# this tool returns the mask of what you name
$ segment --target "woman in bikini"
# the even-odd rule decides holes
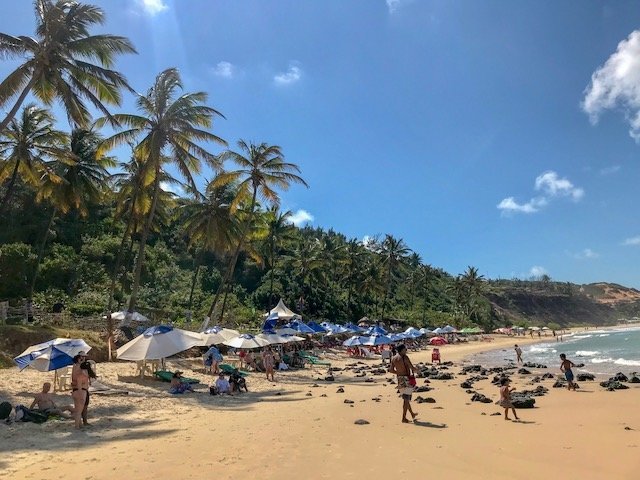
[[[72,397],[74,404],[73,416],[75,420],[75,428],[79,429],[84,425],[89,425],[87,419],[87,412],[89,401],[90,374],[88,369],[82,368],[82,364],[86,361],[86,355],[82,352],[74,357],[71,377]]]
[[[265,368],[267,380],[272,380],[270,381],[275,382],[274,373],[275,360],[273,352],[270,347],[266,347],[266,349],[262,353],[262,359],[264,368]]]

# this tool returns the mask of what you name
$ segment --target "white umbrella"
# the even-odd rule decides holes
[[[79,339],[57,338],[50,341],[31,346],[15,358],[14,360],[21,370],[27,367],[30,367],[42,372],[54,370],[73,364],[73,357],[79,353],[88,351],[92,348],[83,340]]]
[[[421,328],[419,331],[423,334],[429,334],[433,332],[430,329],[426,328]]]
[[[538,327],[532,326],[534,327],[529,327],[529,330],[535,331],[539,331],[541,329]]]
[[[284,339],[286,343],[297,342],[306,340],[305,338],[294,335],[285,334],[281,336]]]
[[[225,345],[236,348],[245,349],[261,348],[269,345],[270,343],[266,340],[262,338],[248,334],[242,334],[230,340],[223,342]]]
[[[201,334],[194,332],[179,329],[168,326],[157,326],[147,329],[144,333],[117,349],[117,355],[118,359],[135,361],[145,360],[162,359],[189,349],[196,346],[203,346],[203,340]]]
[[[262,333],[255,336],[257,338],[262,339],[266,341],[270,344],[281,344],[286,343],[288,342],[287,338],[276,333]]]
[[[297,330],[287,327],[283,327],[285,328],[278,329],[274,332],[279,335],[294,335],[298,333]]]
[[[148,322],[149,320],[147,317],[138,312],[132,312],[131,317],[130,315],[130,320],[138,322]],[[111,318],[114,320],[119,320],[121,321],[126,319],[127,311],[119,311],[111,313]]]
[[[225,340],[229,340],[236,337],[241,334],[238,331],[217,326],[206,328],[201,334],[203,342],[203,346],[218,345],[224,343]]]
[[[544,326],[546,327],[542,327],[542,330],[545,331],[549,331],[550,329],[551,328]]]

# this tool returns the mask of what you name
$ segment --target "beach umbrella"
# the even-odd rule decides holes
[[[344,326],[347,328],[352,331],[356,333],[361,333],[365,331],[365,329],[360,327],[357,325],[353,323],[348,323]]]
[[[279,319],[279,314],[276,312],[269,314],[266,318],[262,326],[262,331],[264,331],[273,330],[277,324],[277,323]]]
[[[427,328],[421,328],[419,331],[423,334],[429,334],[433,333],[432,330],[431,330]]]
[[[534,331],[539,331],[540,329],[539,327],[533,326],[534,327],[529,327],[529,330]]]
[[[201,336],[203,340],[203,346],[217,345],[221,344],[226,340],[234,338],[240,334],[237,330],[229,329],[218,326],[213,326],[215,327],[210,327],[201,332]]]
[[[549,331],[550,329],[550,328],[545,326],[544,328],[543,326],[541,330],[545,331]]]
[[[129,320],[142,323],[150,321],[147,317],[138,312],[132,312]],[[126,319],[127,313],[126,311],[118,311],[112,313],[111,316],[112,319],[122,321]],[[107,318],[105,315],[103,318]]]
[[[314,330],[314,333],[327,333],[327,329],[324,328],[324,327],[317,323],[313,321],[312,321],[307,324],[310,328]]]
[[[373,334],[382,335],[386,335],[387,331],[383,328],[377,325],[373,326],[372,326],[365,331],[365,335],[375,335]]]
[[[30,347],[13,359],[21,370],[25,368],[30,367],[42,372],[56,370],[73,364],[73,357],[81,352],[88,352],[91,348],[84,340],[80,339],[57,338]]]
[[[442,332],[445,333],[453,333],[457,332],[457,329],[454,327],[450,325],[446,325],[446,326],[442,328]]]
[[[244,349],[248,349],[261,348],[269,345],[270,343],[266,340],[262,338],[248,334],[242,334],[232,339],[224,342],[224,346],[225,345],[236,348]]]
[[[355,335],[346,340],[341,344],[344,346],[349,347],[354,346],[358,346],[362,345],[361,341],[361,337]]]
[[[384,335],[376,334],[371,335],[362,337],[361,339],[362,345],[370,346],[390,344],[393,341],[388,336]]]
[[[411,336],[415,338],[416,337],[421,336],[423,333],[421,331],[414,327],[410,327],[406,329],[404,333]]]
[[[316,332],[309,326],[303,322],[299,320],[296,320],[291,322],[287,325],[286,326],[294,330],[298,333],[305,334],[312,334]]]
[[[409,337],[406,334],[402,333],[391,333],[393,334],[389,334],[388,336],[392,342],[397,342],[405,340],[405,339]]]
[[[161,325],[148,328],[140,335],[124,345],[117,349],[117,358],[123,360],[137,361],[146,360],[156,360],[168,357],[189,349],[196,346],[203,346],[203,339],[202,334],[176,328],[169,326]]]
[[[446,333],[443,329],[443,328],[438,327],[432,331],[433,334],[440,335]]]
[[[342,325],[335,324],[330,330],[328,334],[329,335],[337,335],[341,334],[350,333],[351,331]]]
[[[429,340],[429,344],[431,345],[438,346],[444,345],[448,343],[444,338],[440,337],[434,337]]]
[[[285,343],[287,343],[305,341],[306,339],[302,337],[294,335],[288,334],[284,334],[280,336],[285,340]]]
[[[281,335],[273,331],[269,331],[261,333],[255,336],[255,338],[261,339],[266,341],[270,344],[283,344],[288,342],[287,338],[283,335]]]
[[[297,331],[292,328],[288,327],[284,327],[279,329],[274,330],[278,335],[294,335],[298,333]],[[265,330],[268,331],[268,332],[273,330]]]
[[[330,322],[326,321],[320,324],[326,331],[330,331],[336,328],[336,325]]]

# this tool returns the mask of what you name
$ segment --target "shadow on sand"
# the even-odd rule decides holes
[[[448,428],[446,424],[435,424],[431,422],[419,420],[417,419],[413,421],[414,425],[422,427],[426,427],[430,428],[441,429]]]

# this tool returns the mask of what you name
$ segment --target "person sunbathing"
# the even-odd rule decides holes
[[[178,371],[173,374],[171,381],[171,385],[170,388],[169,393],[174,394],[182,394],[186,392],[193,392],[193,387],[189,383],[182,381],[182,372]]]
[[[73,414],[73,406],[58,406],[53,399],[53,395],[50,393],[51,385],[49,382],[45,382],[42,387],[42,391],[34,396],[34,399],[29,409],[33,410],[37,407],[36,411],[50,416],[55,415],[68,419],[73,417],[70,415],[63,413],[66,411]]]

